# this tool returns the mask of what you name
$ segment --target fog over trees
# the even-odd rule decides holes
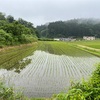
[[[78,38],[82,38],[84,36],[94,36],[98,38],[100,38],[100,20],[98,19],[71,19],[73,20],[64,21],[60,21],[52,22],[47,25],[47,24],[45,25],[37,26],[37,29],[39,33],[41,36],[42,37],[50,38],[59,37],[68,37],[72,36]]]

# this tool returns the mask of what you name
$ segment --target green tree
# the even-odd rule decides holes
[[[8,15],[6,19],[7,19],[9,23],[15,22],[14,21],[14,17],[10,15]]]
[[[11,34],[10,33],[6,33],[4,30],[0,30],[0,44],[2,45],[3,44],[7,45],[11,45],[13,41],[13,38]]]
[[[0,13],[0,20],[5,20],[5,14],[1,12]]]

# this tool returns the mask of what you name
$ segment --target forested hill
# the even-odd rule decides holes
[[[28,22],[24,20],[21,18],[20,18],[17,20],[15,20],[13,16],[9,15],[7,17],[4,13],[0,12],[0,47],[7,45],[13,45],[25,43],[29,43],[37,40],[37,36],[38,34],[35,28],[34,28],[32,23],[30,22]]]
[[[60,21],[52,22],[47,25],[45,25],[37,26],[37,29],[39,33],[41,36],[42,37],[52,38],[59,37],[68,37],[72,36],[78,38],[82,38],[84,36],[94,36],[100,38],[100,20],[96,19],[75,19],[71,20],[65,21]]]

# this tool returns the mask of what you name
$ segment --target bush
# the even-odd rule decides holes
[[[43,98],[28,98],[24,96],[21,92],[18,93],[13,91],[15,90],[11,87],[9,88],[5,86],[3,82],[0,82],[0,100],[47,100]]]
[[[0,100],[25,100],[23,95],[21,94],[23,93],[15,93],[13,88],[11,88],[13,87],[9,88],[4,85],[5,84],[1,82],[0,85]]]
[[[4,30],[0,30],[0,43],[4,45],[11,45],[13,41],[13,38],[10,33],[6,33]]]
[[[84,79],[82,83],[80,83],[74,84],[73,82],[71,89],[66,93],[61,93],[55,96],[54,99],[59,100],[100,100],[100,66],[99,64],[96,70],[95,70],[92,76],[88,82],[85,82]]]
[[[22,34],[19,38],[20,43],[29,43],[37,41],[37,38],[35,36],[27,34]]]

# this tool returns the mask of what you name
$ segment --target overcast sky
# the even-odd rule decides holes
[[[56,21],[61,20],[65,21],[70,19],[77,18],[100,18],[100,0],[0,0],[0,12],[4,12],[7,15],[11,15],[15,17],[16,19],[21,18],[31,22],[35,25],[33,26],[44,24],[48,22]]]

